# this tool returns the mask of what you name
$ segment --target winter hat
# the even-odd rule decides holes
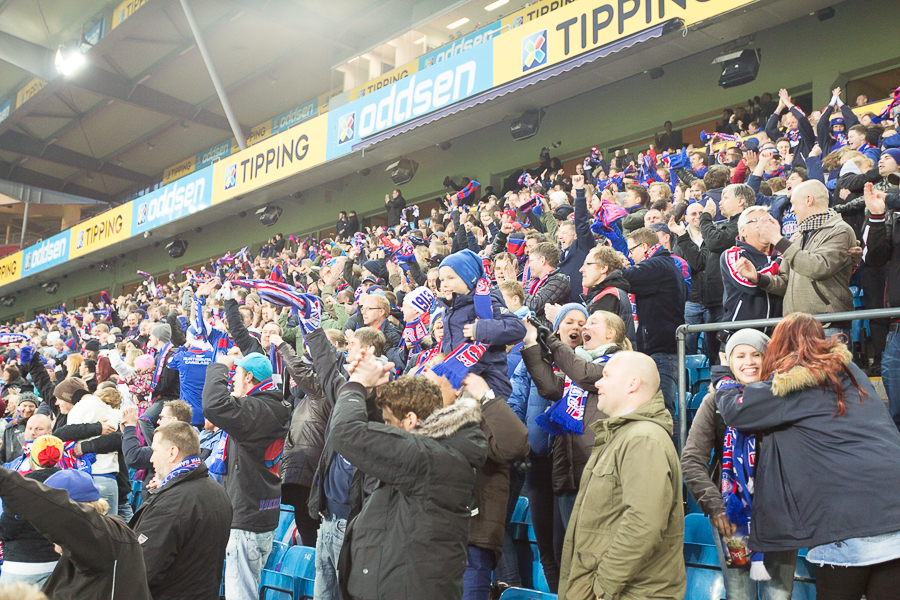
[[[68,402],[74,405],[78,403],[82,398],[90,394],[88,390],[77,389],[73,392],[69,401]]]
[[[53,395],[58,399],[68,402],[72,402],[73,393],[79,390],[87,391],[87,388],[85,384],[81,379],[73,377],[74,378],[68,378],[59,383],[54,390]]]
[[[559,311],[553,324],[553,332],[558,331],[559,328],[567,313],[575,310],[581,312],[587,320],[589,316],[588,313],[584,306],[578,303],[569,303],[562,306]]]
[[[566,204],[562,204],[553,210],[553,215],[556,220],[563,221],[568,220],[569,216],[574,213],[574,208],[570,205]]]
[[[477,281],[484,276],[484,270],[483,263],[480,257],[470,250],[466,249],[446,256],[440,264],[440,267],[450,267],[464,282],[470,290],[474,290]]]
[[[45,480],[44,484],[50,487],[67,490],[71,501],[78,502],[92,502],[100,499],[100,491],[95,484],[91,476],[81,471],[73,469],[67,469],[54,474]]]
[[[171,327],[166,323],[162,323],[155,326],[151,329],[151,334],[163,343],[167,343],[171,341],[172,333]]]
[[[771,340],[766,334],[754,329],[741,329],[730,336],[726,344],[725,354],[729,361],[736,346],[741,345],[748,345],[756,349],[761,353],[764,353],[768,344]]]
[[[21,392],[19,395],[18,404],[20,407],[23,402],[28,402],[32,403],[36,407],[40,405],[40,400],[37,395],[31,392]]]
[[[429,311],[435,299],[433,292],[428,287],[421,286],[405,295],[404,302],[408,301],[410,305],[422,313],[430,312]]]
[[[43,435],[34,440],[31,449],[31,458],[34,463],[42,467],[46,468],[55,467],[62,457],[64,447],[64,443],[58,438],[52,435]]]
[[[564,204],[568,202],[568,196],[565,191],[554,191],[549,194],[549,198],[552,204],[554,203],[559,204]]]
[[[387,273],[385,265],[381,261],[375,260],[368,260],[362,264],[362,268],[366,269],[368,272],[381,279],[387,279]]]
[[[887,154],[893,158],[896,163],[900,166],[900,148],[889,148],[885,150],[884,149],[883,154]]]
[[[47,334],[47,342],[50,346],[54,344],[61,339],[61,334],[57,331],[52,331]]]
[[[154,357],[148,354],[144,354],[135,358],[134,363],[134,369],[141,370],[154,367],[155,362]]]
[[[99,340],[95,339],[91,339],[85,343],[84,348],[86,351],[90,351],[99,352],[101,348]]]

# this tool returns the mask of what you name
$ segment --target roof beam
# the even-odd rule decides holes
[[[55,144],[46,144],[23,133],[13,130],[9,130],[0,135],[0,149],[28,156],[71,167],[108,175],[146,185],[153,182],[153,178],[145,175],[86,155]]]
[[[54,53],[49,49],[17,37],[0,30],[0,59],[16,67],[46,80],[58,76],[54,63]]]
[[[4,162],[0,160],[0,173],[7,180],[47,189],[95,199],[112,205],[116,199],[108,194],[72,183],[68,183],[54,177]]]

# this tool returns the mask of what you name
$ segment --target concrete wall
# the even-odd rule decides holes
[[[423,201],[439,196],[444,175],[468,176],[498,188],[503,176],[518,167],[536,162],[541,147],[562,139],[563,145],[557,152],[564,158],[584,155],[584,149],[596,145],[602,148],[647,138],[660,131],[664,120],[691,122],[719,114],[724,107],[746,104],[747,98],[784,87],[796,92],[812,90],[814,105],[821,109],[829,100],[832,87],[847,82],[843,73],[856,72],[855,78],[900,65],[900,52],[896,44],[896,24],[900,22],[900,4],[893,0],[867,0],[837,5],[835,17],[823,23],[810,16],[757,33],[755,43],[763,52],[757,81],[728,91],[716,86],[718,69],[710,63],[722,48],[664,65],[665,75],[655,81],[642,74],[548,107],[537,137],[514,143],[504,122],[454,140],[448,152],[432,146],[411,156],[421,165],[414,179],[402,188],[407,201]],[[393,186],[383,170],[376,167],[368,177],[349,176],[339,191],[315,190],[304,193],[302,200],[282,202],[284,213],[275,228],[263,228],[252,214],[243,219],[233,216],[184,237],[191,243],[183,259],[171,260],[161,245],[130,254],[105,273],[84,269],[60,280],[59,292],[50,298],[37,287],[20,293],[15,308],[0,310],[0,320],[24,313],[30,319],[35,311],[109,288],[117,294],[123,285],[137,280],[136,268],[155,273],[180,270],[247,245],[258,245],[277,231],[304,234],[331,227],[339,210],[355,209],[361,214],[383,213],[383,197]]]

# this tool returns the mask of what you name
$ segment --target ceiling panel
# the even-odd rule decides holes
[[[20,165],[24,168],[51,176],[60,179],[66,179],[78,173],[78,169],[43,160],[39,158],[29,157]]]
[[[70,39],[80,37],[82,24],[109,6],[105,0],[20,0],[15,2],[8,2],[0,14],[0,30],[44,47],[54,49],[60,44]]]
[[[78,127],[74,127],[58,139],[57,143],[72,150],[97,158],[105,157],[114,150],[124,145],[129,141],[142,136],[168,120],[167,116],[118,101],[108,105],[101,111],[83,120]]]

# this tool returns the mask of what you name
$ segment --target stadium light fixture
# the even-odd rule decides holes
[[[509,0],[497,0],[484,7],[486,11],[492,11],[500,7],[509,3]]]
[[[463,17],[451,23],[446,26],[448,29],[452,30],[456,29],[469,22],[471,20],[467,17]]]

